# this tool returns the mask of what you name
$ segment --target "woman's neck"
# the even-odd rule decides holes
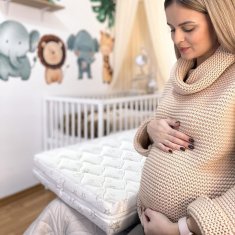
[[[187,79],[189,77],[190,73],[193,69],[196,69],[197,65],[197,60],[194,60],[194,62],[191,68],[186,75],[183,80],[185,83]]]

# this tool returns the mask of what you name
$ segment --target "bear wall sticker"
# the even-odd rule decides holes
[[[0,80],[7,81],[11,77],[21,77],[22,80],[28,80],[30,76],[32,67],[28,58],[27,55],[28,52],[33,52],[36,50],[39,39],[39,32],[34,30],[29,33],[25,27],[21,23],[11,20],[7,20],[0,24]]]
[[[94,54],[99,51],[98,50],[99,46],[98,47],[98,42],[96,39],[92,38],[90,34],[86,31],[85,30],[81,30],[75,35],[70,35],[67,41],[67,43],[68,49],[73,51],[77,57],[77,61],[79,73],[78,78],[82,80],[84,73],[87,73],[88,78],[92,78],[91,69],[91,65],[94,61]]]
[[[64,42],[58,37],[54,35],[48,34],[50,35],[45,35],[41,38],[39,43],[38,46],[38,56],[41,62],[45,67],[46,68],[45,73],[45,80],[47,84],[52,84],[50,83],[56,82],[61,83],[63,79],[63,74],[62,67],[65,61],[66,57],[66,52]]]

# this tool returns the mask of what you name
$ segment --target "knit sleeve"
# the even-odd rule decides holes
[[[143,122],[138,129],[135,135],[134,140],[134,146],[137,152],[141,154],[142,155],[147,157],[148,154],[151,147],[152,141],[151,141],[147,132],[147,126],[150,121],[154,119],[154,117],[151,117]]]
[[[200,197],[191,203],[188,207],[188,214],[194,218],[200,229],[202,235],[235,235],[235,186],[234,188],[229,189],[226,193],[219,197],[214,199],[210,199],[204,196]]]

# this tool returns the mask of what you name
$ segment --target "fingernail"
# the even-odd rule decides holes
[[[168,151],[169,153],[173,153],[173,152],[170,148]]]
[[[194,146],[190,144],[191,145],[188,145],[189,150],[190,149],[194,149]]]
[[[184,147],[180,147],[180,149],[181,151],[185,151],[185,148]]]
[[[194,139],[190,137],[189,140],[189,142],[194,143]]]
[[[175,124],[180,125],[180,121],[176,121]]]

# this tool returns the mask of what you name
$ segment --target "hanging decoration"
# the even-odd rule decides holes
[[[92,6],[92,10],[97,14],[97,17],[96,17],[99,22],[103,23],[107,21],[108,21],[108,28],[112,28],[113,27],[115,22],[114,17],[115,12],[116,2],[115,0],[90,0],[91,2],[96,3],[101,3],[97,6]]]

